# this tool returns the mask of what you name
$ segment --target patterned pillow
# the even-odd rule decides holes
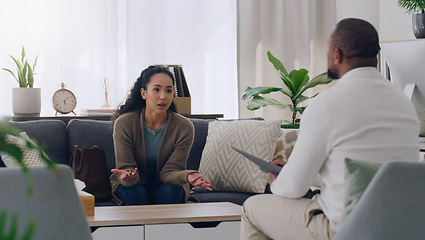
[[[280,128],[281,120],[273,121],[241,120],[237,121],[216,121],[209,123],[208,134],[204,150],[203,151],[199,169],[200,173],[212,182],[212,188],[216,191],[228,191],[258,193],[264,193],[268,178],[266,174],[261,171],[259,167],[232,149],[230,148],[233,146],[265,160],[272,161],[276,147],[276,141],[280,133]]]
[[[289,157],[291,154],[298,136],[298,129],[281,129],[281,134],[280,136],[277,140],[277,144],[276,149],[274,154],[274,158],[281,156],[283,160],[283,161],[287,162]]]
[[[23,154],[23,163],[27,166],[40,166],[45,165],[45,163],[41,158],[39,150],[35,149],[31,149],[27,147],[26,143],[27,141],[35,145],[36,145],[28,136],[25,132],[21,132],[19,137],[11,135],[10,134],[6,135],[6,141],[9,143],[14,144],[22,150]],[[3,161],[6,167],[18,167],[20,166],[16,160],[15,159],[15,158],[7,154],[1,154],[1,158]],[[44,151],[43,154],[45,154]]]

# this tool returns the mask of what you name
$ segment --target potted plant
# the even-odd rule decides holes
[[[271,87],[257,87],[255,88],[247,87],[242,96],[242,99],[248,100],[247,109],[252,110],[256,110],[262,107],[269,106],[273,106],[279,109],[289,109],[292,113],[292,117],[291,121],[285,119],[282,125],[282,128],[298,128],[300,120],[297,114],[302,114],[306,106],[300,106],[299,104],[317,95],[309,97],[303,95],[306,90],[316,86],[330,83],[333,80],[328,78],[327,73],[322,73],[310,80],[307,69],[292,70],[289,74],[280,60],[276,58],[268,51],[267,53],[269,61],[271,62],[280,75],[282,81],[287,88]],[[291,104],[285,104],[273,98],[261,96],[272,92],[280,92],[289,97]]]
[[[2,69],[10,73],[15,78],[19,85],[19,88],[12,88],[12,97],[13,111],[16,116],[39,116],[41,111],[41,88],[33,88],[34,82],[34,72],[37,62],[38,56],[36,57],[32,66],[29,63],[25,58],[25,50],[23,46],[20,60],[10,55],[16,65],[16,74],[8,68],[4,68]]]
[[[399,5],[405,9],[406,9],[407,13],[412,14],[412,25],[414,34],[416,38],[425,38],[425,0],[399,0]]]

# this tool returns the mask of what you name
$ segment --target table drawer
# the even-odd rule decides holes
[[[229,221],[225,222],[220,222],[217,226],[213,227],[204,227],[194,228],[190,223],[167,224],[145,225],[145,239],[149,240],[152,239],[163,239],[184,240],[191,239],[214,240],[230,240],[239,239],[240,233],[240,221]]]

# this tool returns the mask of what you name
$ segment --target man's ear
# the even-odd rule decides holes
[[[343,59],[342,52],[337,48],[335,48],[334,51],[334,64],[341,64],[342,62],[342,57]]]
[[[146,98],[146,90],[142,88],[141,87],[140,91],[142,98],[146,100],[147,96]]]

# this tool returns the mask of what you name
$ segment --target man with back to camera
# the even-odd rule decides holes
[[[342,226],[344,183],[344,158],[381,163],[392,161],[418,161],[419,148],[418,144],[419,128],[416,112],[410,100],[398,89],[381,75],[377,70],[377,55],[380,49],[378,33],[370,23],[360,19],[349,18],[339,21],[329,38],[328,61],[328,75],[332,78],[340,78],[338,84],[320,94],[311,101],[303,114],[297,141],[288,162],[278,175],[270,173],[272,194],[264,194],[251,197],[243,204],[241,230],[241,239],[332,239]],[[321,192],[312,199],[301,198],[308,190],[316,178],[318,173],[322,180]]]

